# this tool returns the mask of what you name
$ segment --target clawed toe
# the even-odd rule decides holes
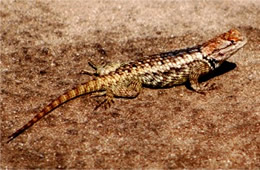
[[[114,102],[114,100],[109,98],[106,98],[106,99],[97,105],[94,109],[94,111],[98,109],[98,108],[102,106],[104,109],[108,109],[110,106],[111,108],[111,106]]]

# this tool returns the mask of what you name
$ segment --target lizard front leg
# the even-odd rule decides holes
[[[214,88],[214,84],[210,85],[207,83],[199,83],[198,81],[199,77],[203,75],[208,73],[211,70],[208,64],[204,62],[198,61],[196,63],[195,61],[191,69],[189,76],[189,81],[192,89],[197,92],[200,93],[204,94],[205,91],[210,90],[213,88]]]

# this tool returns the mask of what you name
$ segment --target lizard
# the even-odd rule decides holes
[[[238,29],[230,29],[230,30],[215,37],[199,45],[189,48],[175,50],[146,56],[136,60],[121,64],[117,64],[105,66],[96,66],[91,63],[92,67],[96,69],[97,76],[93,79],[70,90],[58,97],[46,106],[27,123],[8,137],[8,143],[24,132],[49,113],[66,102],[81,95],[88,94],[96,96],[105,96],[105,100],[100,104],[108,108],[114,101],[114,97],[130,98],[134,98],[138,96],[144,87],[162,88],[182,84],[189,82],[192,90],[199,93],[203,93],[208,90],[212,89],[212,85],[205,83],[207,82],[199,83],[198,78],[213,71],[247,43],[247,40]]]

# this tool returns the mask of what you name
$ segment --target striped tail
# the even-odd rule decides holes
[[[60,106],[66,102],[81,95],[86,94],[93,92],[102,90],[102,86],[103,82],[101,78],[98,78],[98,79],[90,81],[71,90],[60,96],[56,99],[54,100],[48,105],[32,119],[26,124],[21,128],[19,129],[14,133],[8,137],[8,139],[7,144],[25,131],[32,126],[37,122],[43,117],[45,116],[56,108]]]

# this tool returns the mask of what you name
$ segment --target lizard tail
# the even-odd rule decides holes
[[[103,83],[102,82],[100,78],[99,79],[93,80],[92,80],[73,89],[65,93],[54,100],[48,105],[41,110],[37,115],[26,124],[11,135],[8,138],[7,144],[8,143],[24,132],[26,130],[32,126],[37,122],[43,117],[45,116],[56,108],[60,106],[66,102],[81,95],[86,94],[93,92],[102,90]]]

